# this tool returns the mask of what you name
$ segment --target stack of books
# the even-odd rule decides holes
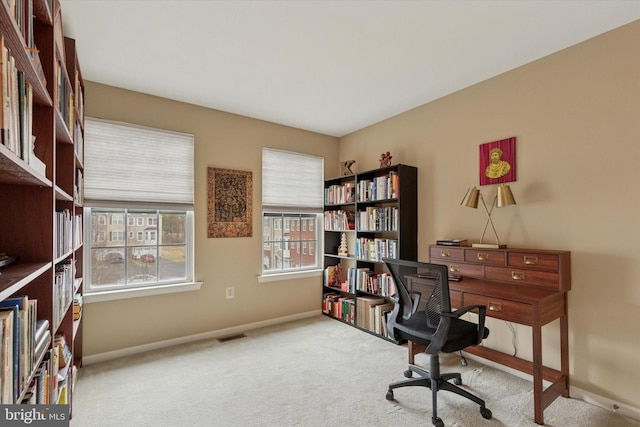
[[[448,246],[469,246],[469,243],[467,239],[444,239],[440,240],[437,240],[436,243],[437,245]]]

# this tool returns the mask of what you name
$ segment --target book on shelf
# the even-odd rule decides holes
[[[34,360],[37,310],[37,300],[31,300],[26,296],[14,296],[0,302],[0,310],[10,310],[14,312],[14,328],[12,336],[14,355],[13,353],[14,363],[13,372],[14,378],[16,399],[28,385],[28,380],[30,375],[34,368]]]
[[[11,256],[4,253],[0,253],[0,267],[2,267],[10,264],[16,261],[17,259],[15,256]]]
[[[79,320],[81,316],[82,312],[82,295],[78,293],[77,292],[74,296],[73,303],[73,320]]]
[[[14,371],[15,367],[14,362],[14,342],[13,337],[15,333],[14,324],[14,310],[8,310],[4,311],[0,311],[0,325],[1,343],[2,347],[0,353],[1,362],[0,379],[0,404],[13,404],[15,400],[15,392]]]
[[[386,319],[383,313],[393,310],[394,304],[391,302],[386,302],[388,303],[379,304],[372,307],[371,318],[371,324],[370,326],[375,333],[383,335],[387,335],[383,324],[386,324]]]
[[[71,361],[72,355],[64,334],[56,334],[54,341],[54,345],[58,351],[58,369],[61,370],[68,366]]]
[[[339,287],[343,280],[342,265],[338,264],[334,266],[329,266],[325,268],[324,275],[324,280],[325,286],[334,287]]]
[[[51,336],[51,331],[47,328],[36,343],[35,352],[35,360],[39,360],[49,347]]]
[[[25,329],[25,320],[26,312],[23,301],[17,301],[13,299],[9,300],[0,301],[0,311],[9,311],[13,313],[12,318],[13,329],[8,332],[12,347],[12,382],[13,402],[16,402],[22,391],[22,374],[23,368],[22,363],[24,355],[23,350],[26,341],[23,333]]]
[[[443,239],[435,241],[437,245],[446,246],[470,246],[468,240],[466,239]]]
[[[35,335],[34,361],[40,360],[40,359],[49,347],[50,342],[51,338],[51,332],[49,328],[49,322],[47,319],[43,319],[36,322]]]
[[[37,157],[35,153],[35,143],[36,137],[32,135],[31,140],[32,140],[31,144],[31,148],[28,154],[28,162],[33,169],[37,171],[40,175],[46,176],[46,164]]]
[[[356,303],[357,325],[372,332],[375,332],[375,328],[371,328],[373,324],[371,308],[377,305],[383,304],[387,303],[385,299],[380,297],[375,297],[363,296],[357,298]]]

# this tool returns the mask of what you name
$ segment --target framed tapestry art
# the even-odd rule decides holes
[[[515,145],[516,137],[509,138],[492,142],[481,144],[479,148],[479,167],[480,185],[484,185],[511,182],[516,180],[516,149]]]
[[[252,172],[208,167],[208,210],[207,217],[209,238],[234,237],[252,237]]]

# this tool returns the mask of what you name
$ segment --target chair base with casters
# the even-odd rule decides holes
[[[429,371],[414,365],[410,365],[404,374],[408,379],[394,382],[390,384],[386,396],[386,400],[394,401],[394,394],[393,390],[397,388],[414,386],[431,388],[432,394],[432,422],[435,427],[443,427],[444,423],[437,415],[437,393],[441,390],[446,390],[464,397],[480,405],[480,412],[483,418],[488,419],[492,419],[492,412],[485,405],[485,401],[463,389],[457,386],[462,384],[461,373],[440,373],[439,355],[430,355],[429,366]],[[412,378],[414,373],[420,376],[416,378]],[[453,379],[453,383],[449,382]]]

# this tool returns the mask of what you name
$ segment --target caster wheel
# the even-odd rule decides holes
[[[392,390],[388,390],[386,394],[386,399],[390,401],[393,401],[394,399],[394,394]]]
[[[454,384],[457,385],[462,385],[462,380],[459,378],[455,378],[454,380]]]
[[[413,374],[413,372],[412,371],[408,369],[409,370],[404,371],[404,376],[407,378],[411,378]]]
[[[492,417],[492,411],[486,408],[481,408],[480,410],[482,417],[486,419],[491,419]]]
[[[432,417],[432,422],[434,426],[439,427],[444,427],[444,423],[441,418],[437,417],[433,418]]]

